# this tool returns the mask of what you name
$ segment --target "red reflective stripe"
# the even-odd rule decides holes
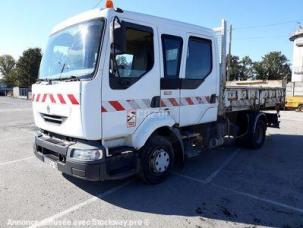
[[[52,103],[56,103],[56,102],[53,95],[51,94],[49,94],[50,99]]]
[[[47,97],[47,94],[44,94],[42,100],[42,102],[45,102]]]
[[[38,94],[36,100],[36,102],[39,102],[40,98],[40,94]]]
[[[32,100],[33,102],[35,98],[35,94],[32,94]]]
[[[166,105],[162,99],[160,102],[160,106],[162,107],[166,107]]]
[[[185,98],[187,102],[189,105],[193,105],[194,104],[191,98],[190,97],[186,97],[188,98]]]
[[[102,106],[101,108],[101,112],[107,112],[107,110]]]
[[[179,105],[176,99],[174,98],[169,98],[170,103],[174,106],[179,106]]]
[[[61,104],[66,104],[66,102],[62,94],[57,94],[57,96]]]
[[[118,111],[124,111],[125,110],[123,106],[118,102],[120,101],[109,101],[110,104]]]
[[[74,96],[75,95],[69,94],[67,95],[69,99],[73,105],[79,105],[79,102],[77,100]]]

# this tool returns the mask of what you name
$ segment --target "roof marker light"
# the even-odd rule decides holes
[[[109,8],[113,9],[114,7],[113,1],[111,0],[106,0],[105,8]]]

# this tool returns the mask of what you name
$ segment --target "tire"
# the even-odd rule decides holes
[[[263,119],[258,119],[258,120],[255,126],[254,124],[255,122],[255,116],[251,114],[250,119],[249,131],[247,135],[241,138],[237,139],[237,143],[242,146],[245,147],[253,149],[260,149],[264,144],[266,137],[266,132],[267,128],[266,123]]]
[[[299,112],[303,112],[303,105],[299,105],[296,111]]]
[[[266,137],[266,123],[262,120],[258,120],[258,121],[255,128],[254,132],[252,132],[250,139],[250,147],[253,149],[261,149],[259,148],[263,147]]]
[[[141,178],[145,183],[154,185],[163,182],[167,177],[170,171],[174,164],[175,157],[173,148],[171,142],[166,138],[162,136],[157,135],[153,135],[147,142],[145,146],[142,148],[140,156],[141,162],[141,172],[140,174]]]

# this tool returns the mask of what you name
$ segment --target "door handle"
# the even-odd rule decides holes
[[[164,91],[164,95],[167,96],[172,95],[172,91]]]

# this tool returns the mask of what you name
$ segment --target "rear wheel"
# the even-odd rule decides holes
[[[266,125],[264,121],[259,119],[254,130],[252,134],[251,135],[250,145],[252,147],[250,148],[257,149],[261,148],[264,144],[266,136]]]
[[[297,107],[297,112],[303,112],[303,105],[299,105],[298,109]]]
[[[174,164],[174,153],[172,145],[170,141],[166,138],[162,136],[157,135],[153,135],[148,141],[141,151],[141,164],[142,168],[141,173],[141,177],[143,181],[149,184],[157,184],[162,182],[165,180]]]
[[[237,140],[238,143],[242,146],[254,149],[258,149],[262,147],[264,144],[266,137],[266,132],[267,128],[265,120],[261,118],[262,119],[259,118],[256,123],[256,115],[250,115],[250,120],[249,118],[250,125],[249,123],[249,128],[246,135],[245,136],[238,139]]]

